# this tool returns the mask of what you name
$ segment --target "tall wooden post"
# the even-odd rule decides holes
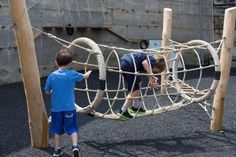
[[[234,40],[235,24],[236,11],[236,7],[234,7],[225,10],[224,22],[223,31],[223,38],[225,38],[225,40],[222,45],[220,60],[221,70],[221,75],[219,83],[215,92],[213,103],[212,117],[211,126],[211,130],[215,131],[219,131],[222,130],[222,124],[224,107],[225,97],[226,95],[229,78],[230,71],[232,58],[232,53]]]
[[[29,19],[27,10],[25,0],[9,0],[9,6],[14,25],[19,57],[22,75],[27,103],[29,124],[31,139],[31,145],[39,148],[43,148],[48,147],[48,119],[43,100],[42,95],[40,83],[40,77],[37,62],[34,44],[34,40],[31,25]]]
[[[164,8],[163,19],[163,23],[162,40],[162,47],[167,47],[171,44],[170,43],[169,39],[171,39],[172,23],[172,9],[168,8]],[[167,79],[167,75],[166,74],[162,74],[161,77],[161,84],[163,85],[163,84],[166,80]],[[165,94],[165,88],[162,86],[161,89],[161,94]],[[168,59],[168,53],[165,53],[166,59]],[[166,70],[162,73],[166,73],[168,71]]]

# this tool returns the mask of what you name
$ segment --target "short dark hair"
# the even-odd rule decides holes
[[[60,50],[56,55],[55,59],[58,65],[59,66],[63,66],[67,65],[73,61],[73,56],[71,52],[70,52],[68,48],[64,48]]]

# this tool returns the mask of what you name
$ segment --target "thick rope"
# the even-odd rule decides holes
[[[171,47],[144,50],[146,54],[156,54],[160,55],[164,53],[163,50],[166,52],[171,52],[175,51],[177,53],[176,57],[167,60],[165,59],[167,70],[166,74],[168,79],[161,86],[165,88],[166,94],[159,94],[156,89],[152,89],[148,86],[140,88],[140,96],[136,97],[132,97],[132,99],[139,99],[142,106],[147,110],[143,115],[136,114],[133,116],[137,117],[157,114],[177,109],[194,103],[198,103],[206,111],[206,100],[214,91],[217,85],[219,78],[216,76],[210,88],[202,90],[198,89],[201,83],[202,75],[202,70],[214,67],[217,75],[219,75],[220,71],[219,59],[217,54],[222,44],[223,40],[214,41],[210,44],[200,40],[194,40],[187,43],[181,43],[171,40],[171,42],[175,43],[175,46]],[[110,50],[107,58],[104,60],[103,56],[99,48],[91,48],[86,48],[75,42],[70,42],[45,32],[39,31],[45,35],[53,39],[62,46],[70,45],[70,49],[80,48],[86,51],[88,56],[86,62],[73,61],[73,63],[84,66],[86,71],[88,67],[99,68],[99,75],[106,75],[106,72],[113,72],[118,74],[119,79],[117,85],[117,89],[109,89],[105,76],[99,76],[100,79],[105,81],[105,86],[101,93],[95,96],[94,100],[91,99],[89,92],[98,92],[98,90],[90,89],[88,87],[88,82],[85,80],[86,88],[84,89],[74,89],[79,91],[83,91],[87,93],[89,104],[84,108],[77,106],[78,111],[89,113],[95,116],[95,117],[120,120],[113,109],[115,105],[118,101],[123,101],[128,97],[128,92],[125,88],[125,82],[122,73],[131,74],[135,76],[131,91],[132,92],[134,87],[134,83],[138,76],[147,76],[149,75],[160,76],[160,74],[147,74],[138,72],[136,68],[137,67],[132,54],[131,55],[135,69],[135,72],[130,72],[122,71],[121,68],[119,56],[119,51],[134,52],[143,52],[142,50],[121,48],[99,44],[96,44],[86,37],[77,39],[84,43],[88,43],[92,42],[93,46],[105,48]],[[198,61],[199,67],[190,69],[186,68],[184,61],[183,53],[190,50],[194,52]],[[203,66],[199,55],[196,49],[201,49],[208,50],[213,58],[214,64]],[[185,82],[186,78],[186,73],[199,70],[200,71],[196,86],[191,86]],[[96,109],[101,101],[102,99],[108,102],[108,109],[103,113],[97,112]],[[159,98],[166,95],[170,101],[170,104],[159,104]],[[92,55],[98,56],[97,57],[98,64],[88,63]],[[109,62],[112,56],[115,56],[116,62],[117,60],[116,66],[108,66]],[[150,98],[154,99],[155,104],[151,106],[145,101]],[[171,73],[168,66],[169,62],[173,64],[173,70]],[[220,43],[220,45],[216,50],[210,45]],[[180,80],[177,75],[182,73],[184,77]],[[178,70],[178,66],[181,62],[183,70]],[[124,97],[120,97],[119,93],[123,93]],[[148,59],[149,64],[151,66],[149,58]],[[210,116],[209,112],[206,113],[211,117]]]

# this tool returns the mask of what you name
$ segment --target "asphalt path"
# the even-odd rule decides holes
[[[100,119],[96,119],[83,114],[79,114],[79,124],[80,128],[79,139],[79,143],[81,147],[83,157],[155,157],[159,156],[168,157],[178,156],[185,157],[195,156],[210,157],[236,157],[236,101],[234,100],[236,92],[236,69],[232,69],[226,98],[223,123],[223,132],[212,132],[210,129],[210,120],[206,113],[202,108],[194,104],[185,108],[161,114],[129,120],[125,122]],[[0,157],[30,157],[34,156],[45,157],[50,157],[53,151],[53,138],[50,133],[49,146],[47,149],[38,149],[30,146],[30,137],[28,123],[27,110],[23,84],[21,83],[13,83],[15,84],[1,85],[0,89]],[[64,135],[62,145],[65,157],[71,156],[71,142],[69,136]],[[48,112],[50,107],[50,98],[44,95],[45,104]],[[213,75],[210,74],[203,77],[203,85],[210,83],[207,80]],[[108,80],[114,84],[117,80],[113,76],[109,76]],[[45,83],[45,77],[42,80],[42,88]],[[78,98],[83,102],[83,96]],[[193,75],[189,80],[196,78]]]

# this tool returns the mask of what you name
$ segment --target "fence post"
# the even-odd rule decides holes
[[[213,103],[211,127],[210,127],[212,131],[218,131],[222,130],[223,116],[224,106],[227,89],[229,78],[231,66],[232,58],[232,54],[234,39],[235,25],[236,7],[232,7],[234,8],[229,8],[225,10],[224,22],[223,31],[223,38],[225,39],[222,45],[222,47],[220,57],[221,74],[220,78],[219,83],[215,92]]]

